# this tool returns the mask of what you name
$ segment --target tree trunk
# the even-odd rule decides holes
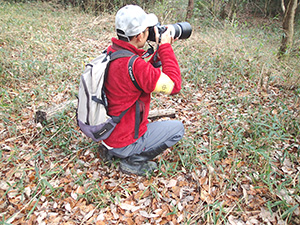
[[[298,2],[298,0],[289,0],[288,4],[286,8],[283,20],[283,35],[279,52],[279,56],[281,56],[287,52],[289,48],[291,48],[292,47],[294,31],[294,23],[295,13],[297,8]]]
[[[188,21],[192,18],[193,14],[194,4],[194,0],[189,0],[188,3],[187,12],[186,17],[186,21]]]
[[[229,21],[232,21],[233,20],[235,15],[237,12],[237,1],[235,0],[230,0],[229,2],[230,6],[230,10],[228,16]]]
[[[221,6],[220,13],[220,18],[224,20],[227,18],[226,8],[227,2],[223,2]]]

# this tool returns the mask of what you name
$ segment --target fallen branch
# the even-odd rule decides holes
[[[42,123],[53,118],[59,113],[69,108],[70,107],[76,108],[77,104],[77,100],[71,100],[67,101],[57,105],[55,105],[47,109],[42,110],[38,110],[35,115],[35,122],[38,123]],[[153,109],[155,110],[151,110],[149,113],[148,119],[156,119],[160,118],[165,117],[175,118],[175,109]]]
[[[156,119],[164,117],[175,118],[175,109],[153,109],[155,110],[150,110],[148,117],[148,119]]]
[[[295,90],[299,88],[300,86],[296,85],[293,84],[289,85],[288,85],[277,84],[273,86],[279,88],[286,90]]]
[[[67,101],[57,105],[55,105],[47,109],[42,110],[38,110],[35,115],[35,122],[38,123],[42,123],[55,117],[55,115],[61,112],[69,107],[73,106],[75,108],[77,105],[78,100],[70,100],[68,101]]]

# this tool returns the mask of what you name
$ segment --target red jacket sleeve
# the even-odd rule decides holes
[[[145,93],[150,93],[154,91],[157,82],[161,74],[161,68],[156,68],[152,65],[153,57],[148,61],[150,62],[146,62],[141,58],[137,58],[133,65],[133,69],[135,78],[138,84]],[[181,76],[179,66],[176,58],[172,48],[170,44],[163,44],[159,47],[158,52],[162,65],[162,70],[174,83],[174,87],[171,94],[178,94],[181,89]]]
[[[180,70],[176,57],[172,48],[171,45],[172,44],[164,44],[160,45],[158,51],[162,65],[162,70],[166,75],[170,77],[170,79],[174,82],[174,86],[173,90],[171,94],[176,94],[180,92],[181,88],[181,84],[182,82]]]
[[[154,68],[152,64],[149,62],[145,62],[142,58],[138,57],[135,61],[133,65],[133,70],[135,78],[139,86],[144,92],[149,94],[154,91],[156,84],[160,76],[161,72],[159,68]]]

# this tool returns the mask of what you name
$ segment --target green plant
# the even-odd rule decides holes
[[[176,118],[183,121],[186,133],[184,138],[158,159],[159,170],[147,177],[139,177],[118,173],[118,160],[109,165],[102,162],[98,155],[98,145],[82,135],[76,124],[76,113],[72,105],[41,124],[34,123],[34,114],[38,109],[46,110],[52,106],[75,99],[80,75],[86,62],[95,57],[109,44],[111,36],[115,35],[112,15],[104,13],[96,16],[87,13],[93,10],[86,7],[86,14],[68,6],[63,9],[53,3],[33,2],[26,3],[2,1],[0,5],[1,24],[0,29],[0,85],[0,142],[1,188],[0,203],[10,201],[9,210],[0,209],[2,224],[35,221],[46,206],[47,220],[51,220],[50,212],[55,214],[60,223],[74,221],[83,221],[81,215],[95,223],[98,217],[106,221],[118,215],[120,221],[129,215],[138,222],[139,209],[143,209],[153,217],[143,220],[155,224],[163,204],[169,204],[167,216],[186,224],[205,223],[223,224],[234,218],[247,222],[244,212],[254,213],[259,221],[263,220],[257,210],[265,209],[279,220],[297,224],[296,215],[299,209],[298,198],[300,192],[298,171],[300,127],[299,114],[299,56],[294,56],[279,62],[276,58],[280,28],[277,18],[260,23],[250,18],[244,21],[237,13],[233,21],[222,21],[208,11],[209,2],[198,1],[203,10],[195,9],[195,16],[191,21],[194,31],[189,39],[176,41],[173,46],[181,68],[183,81],[181,94],[173,96],[155,94],[152,108],[176,108]],[[143,5],[147,12],[156,12],[162,23],[173,23],[184,19],[185,1],[151,3],[149,9],[147,4]],[[120,208],[120,203],[128,203],[136,212]],[[173,188],[166,185],[171,180],[177,182]],[[66,208],[66,201],[74,202],[73,207]],[[122,2],[117,1],[113,13]],[[83,215],[86,208],[90,214]],[[80,209],[80,213],[73,212]]]

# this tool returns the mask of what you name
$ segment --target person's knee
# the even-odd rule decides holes
[[[182,137],[180,139],[182,138],[185,132],[185,129],[183,123],[180,121],[173,121],[176,122],[176,127],[175,131],[176,129],[176,134]]]
[[[170,138],[166,143],[169,147],[175,144],[183,138],[185,131],[183,123],[180,121],[173,121],[174,129],[172,129],[173,134]]]
[[[177,121],[179,122],[178,128],[179,126],[179,128],[182,132],[184,135],[185,129],[183,123],[181,121]]]

